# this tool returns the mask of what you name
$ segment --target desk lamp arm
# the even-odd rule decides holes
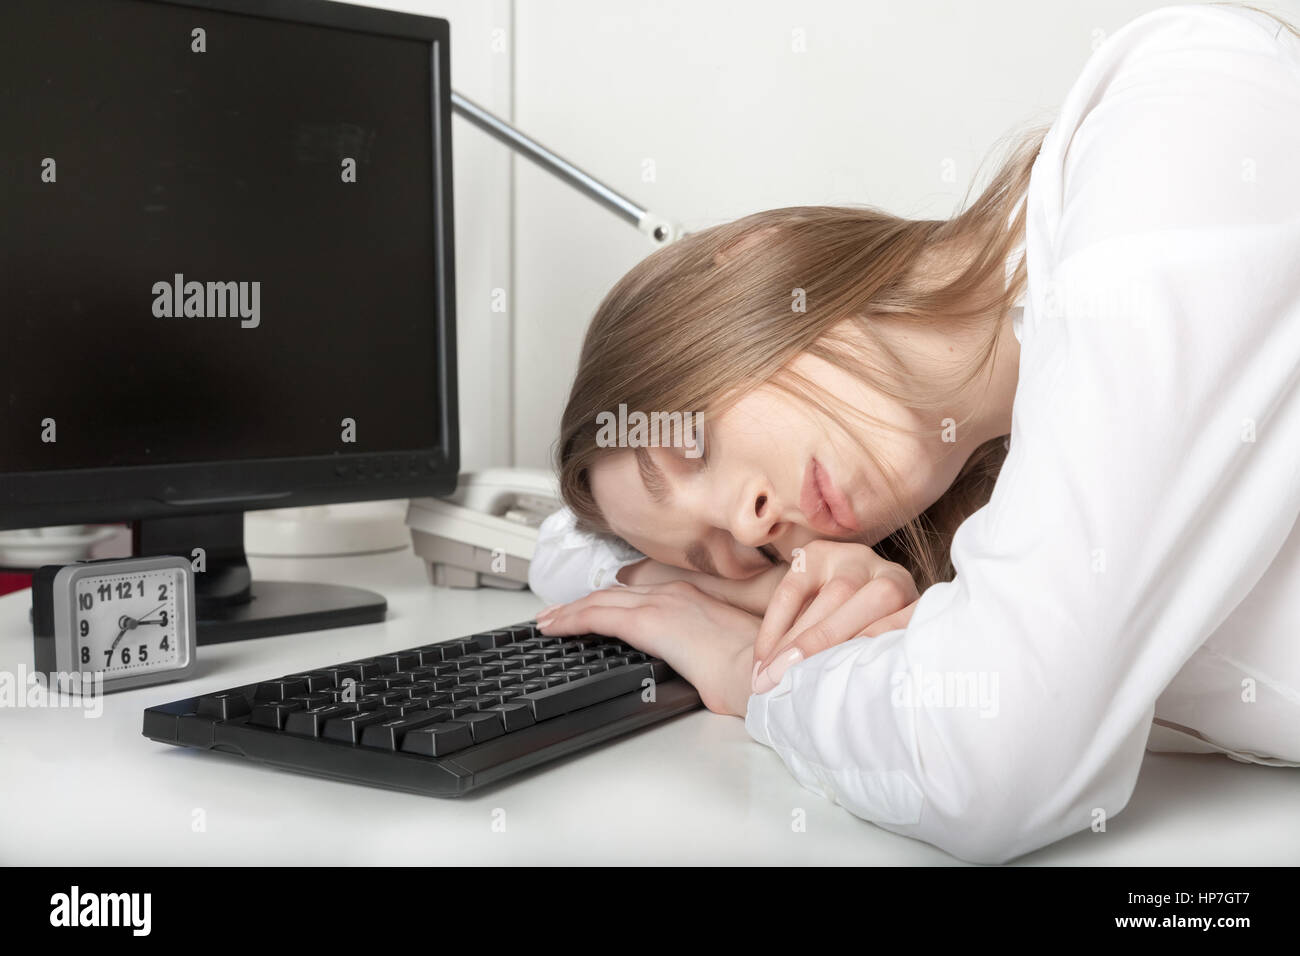
[[[453,111],[477,127],[558,177],[636,227],[658,245],[665,245],[678,239],[684,234],[678,225],[645,209],[532,139],[522,132],[453,90],[451,97]]]

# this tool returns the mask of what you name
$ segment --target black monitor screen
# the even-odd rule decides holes
[[[13,472],[289,457],[428,448],[439,442],[436,357],[437,285],[430,45],[422,41],[137,0],[3,0],[0,11],[0,396],[0,471]]]

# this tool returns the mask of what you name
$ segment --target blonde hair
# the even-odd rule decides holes
[[[1008,450],[1003,436],[975,448],[946,492],[920,515],[906,513],[896,480],[844,419],[870,420],[788,368],[793,359],[808,352],[866,380],[874,390],[925,416],[943,412],[980,377],[990,375],[1009,309],[1025,290],[1027,275],[1023,256],[1008,278],[1007,260],[1024,237],[1029,177],[1048,128],[1042,125],[1020,133],[995,175],[972,205],[948,220],[912,220],[864,206],[799,206],[765,210],[689,235],[652,253],[621,278],[599,304],[586,334],[554,453],[561,493],[582,531],[614,536],[592,495],[587,469],[598,458],[614,450],[597,444],[597,415],[619,408],[665,412],[701,412],[706,423],[755,387],[766,383],[818,408],[855,439],[889,484],[894,531],[875,545],[877,553],[908,568],[919,590],[954,576],[948,549],[958,524],[987,502]],[[918,323],[977,342],[964,369],[947,381],[909,370],[900,336]],[[939,439],[940,417],[923,435]],[[801,289],[805,312],[791,309]]]

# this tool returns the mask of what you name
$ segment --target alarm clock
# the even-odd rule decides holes
[[[106,559],[42,567],[34,573],[32,587],[32,617],[36,671],[46,673],[101,672],[104,693],[185,678],[194,672],[197,646],[194,576],[188,559],[177,556]]]

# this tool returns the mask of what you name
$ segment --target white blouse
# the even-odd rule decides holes
[[[1017,336],[1022,344],[1009,453],[988,503],[960,525],[950,546],[956,578],[925,590],[907,627],[845,643],[792,666],[773,690],[750,698],[746,726],[753,738],[773,748],[802,785],[893,832],[924,840],[968,861],[1001,862],[1095,825],[1126,807],[1146,749],[1221,752],[1242,761],[1300,766],[1300,166],[1300,41],[1264,14],[1234,8],[1182,5],[1156,9],[1127,24],[1096,50],[1071,89],[1035,163],[1027,198],[1028,290]]]

